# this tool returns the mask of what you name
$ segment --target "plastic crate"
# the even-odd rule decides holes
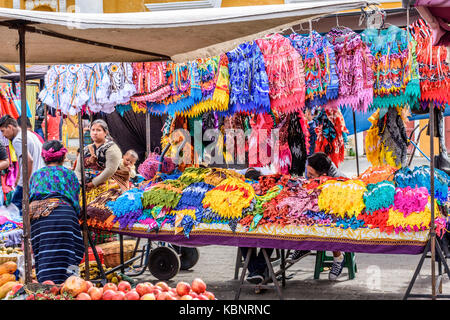
[[[103,250],[101,248],[97,247],[96,246],[96,250],[98,254],[99,258],[101,262],[101,264],[104,264],[104,257]],[[88,261],[96,261],[94,254],[91,247],[90,249],[89,247],[88,251],[89,255]],[[81,263],[84,263],[85,261],[85,256],[84,256]]]

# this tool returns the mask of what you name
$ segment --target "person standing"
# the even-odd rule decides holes
[[[60,132],[61,116],[60,111],[56,111],[54,116],[53,116],[49,113],[47,116],[47,128],[48,132],[47,139],[50,140],[61,140]]]
[[[9,115],[4,115],[0,120],[0,130],[4,136],[11,141],[19,162],[19,176],[16,182],[16,187],[11,202],[20,210],[20,214],[22,214],[23,184],[23,176],[22,171],[24,158],[28,163],[28,181],[33,173],[46,165],[41,155],[42,149],[42,144],[36,136],[27,130],[27,139],[28,155],[22,155],[22,132],[16,120]]]
[[[30,182],[30,205],[31,241],[35,262],[37,280],[41,283],[45,281],[50,280],[57,284],[62,284],[71,274],[70,266],[77,266],[81,263],[84,253],[84,246],[79,219],[80,210],[79,199],[80,185],[74,172],[63,166],[64,161],[67,150],[60,141],[51,140],[44,143],[42,150],[42,156],[46,166],[33,173]]]
[[[44,106],[41,101],[40,99],[37,99],[36,111],[35,120],[35,132],[43,139],[45,139],[44,131],[42,126],[45,119],[45,113]]]

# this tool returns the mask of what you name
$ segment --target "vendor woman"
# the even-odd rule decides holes
[[[92,122],[90,129],[90,133],[93,143],[84,147],[84,159],[86,183],[86,203],[88,204],[100,194],[112,188],[127,188],[127,179],[121,177],[118,171],[119,165],[122,158],[122,153],[120,149],[110,136],[108,127],[105,121],[99,119]],[[75,171],[79,181],[81,182],[81,171],[80,158],[78,158]]]
[[[86,183],[86,204],[87,206],[101,194],[112,189],[118,189],[127,190],[129,185],[129,172],[123,172],[119,169],[119,165],[122,158],[122,153],[120,149],[110,136],[108,127],[105,121],[99,119],[92,122],[90,126],[90,135],[92,139],[92,143],[83,148]],[[116,240],[117,237],[107,232],[97,232],[93,234],[95,243],[97,244]],[[75,168],[75,172],[80,183],[82,178],[80,155],[78,155],[77,164]]]
[[[84,245],[79,220],[80,207],[79,202],[80,185],[74,172],[62,166],[67,152],[60,141],[51,140],[43,143],[42,156],[46,166],[33,173],[30,182],[30,206],[31,240],[35,263],[36,275],[39,283],[50,280],[57,284],[61,284],[71,275],[71,271],[80,264],[84,254]]]
[[[346,177],[343,173],[339,171],[335,165],[325,153],[319,152],[313,154],[307,158],[306,173],[308,179],[313,179],[317,178],[321,176],[338,177]],[[333,263],[329,275],[329,280],[336,280],[340,275],[343,269],[345,263],[344,259],[344,255],[339,251],[335,251],[333,254]],[[287,258],[286,262],[295,262],[299,260],[311,252],[308,250],[296,250]]]

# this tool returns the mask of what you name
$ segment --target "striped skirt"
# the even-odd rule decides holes
[[[82,236],[81,229],[77,215],[72,206],[64,204],[60,204],[49,216],[36,219],[31,221],[31,241],[35,262],[36,275],[39,283],[50,280],[57,284],[61,284],[70,276],[76,273],[84,255],[84,244]]]

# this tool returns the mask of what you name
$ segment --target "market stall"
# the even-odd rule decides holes
[[[338,106],[351,105],[354,110],[382,110],[378,122],[384,118],[394,119],[392,128],[401,129],[395,113],[397,107],[407,104],[420,109],[418,92],[423,91],[439,107],[448,99],[443,91],[437,98],[420,86],[412,48],[408,38],[415,29],[402,30],[398,28],[377,36],[369,31],[361,36],[351,30],[338,28],[323,36],[310,29],[306,37],[294,32],[287,38],[277,34],[268,36],[266,23],[263,36],[252,34],[244,43],[242,38],[212,51],[207,49],[202,61],[175,63],[157,62],[149,65],[153,72],[160,72],[161,77],[145,83],[154,87],[140,88],[138,79],[145,79],[147,73],[139,71],[139,63],[117,63],[89,65],[55,66],[49,71],[42,97],[51,97],[46,103],[69,114],[78,114],[82,111],[110,113],[117,107],[158,114],[166,113],[170,116],[165,137],[177,128],[192,129],[188,119],[210,112],[220,113],[235,124],[239,122],[236,114],[258,115],[250,126],[263,130],[285,125],[285,129],[297,127],[295,133],[304,138],[291,142],[284,140],[286,155],[276,165],[277,172],[285,177],[260,194],[237,173],[206,168],[185,168],[192,163],[182,163],[183,172],[177,177],[155,180],[153,175],[147,184],[126,192],[98,208],[96,216],[90,215],[87,222],[92,228],[189,245],[216,244],[238,246],[273,247],[287,249],[350,250],[354,252],[416,254],[427,251],[430,233],[442,231],[445,226],[435,204],[435,197],[443,203],[443,188],[448,192],[448,175],[424,168],[418,169],[424,181],[432,181],[418,189],[417,184],[409,184],[416,176],[414,172],[401,172],[401,176],[385,190],[390,197],[367,215],[368,202],[363,196],[373,184],[389,181],[389,175],[382,180],[365,183],[360,179],[305,182],[290,171],[294,165],[303,174],[307,144],[298,147],[304,151],[301,156],[291,151],[296,141],[307,141],[303,111],[326,105],[315,117],[318,125],[322,130],[315,141],[314,151],[326,151],[336,165],[342,162],[345,126]],[[373,58],[381,48],[370,48],[369,44],[394,36],[392,48],[404,50],[391,57],[397,70],[388,70],[402,73],[404,82],[386,92],[382,82],[375,82],[372,74],[387,71],[373,70],[377,64]],[[390,164],[398,169],[404,161],[403,146],[391,154],[386,151],[393,139],[374,132],[372,139],[381,139],[382,147],[373,154],[375,165]],[[291,210],[278,210],[274,199],[304,202],[314,192],[316,209]],[[338,77],[337,66],[356,63],[361,74],[352,74],[361,86],[348,87],[341,72]],[[67,70],[79,75],[87,75],[86,67],[103,81],[97,86],[84,88],[82,82],[74,82]],[[292,58],[281,62],[289,64],[281,79],[289,79],[289,88],[283,88],[274,75],[280,71],[275,57],[281,52],[273,50],[281,50]],[[245,76],[236,71],[242,65],[247,66],[254,76],[249,87],[245,88]],[[82,88],[74,91],[75,96],[66,96],[65,91],[54,91],[54,83],[69,84],[69,88]],[[422,200],[413,211],[401,204],[420,194]],[[113,57],[119,61],[142,61],[143,50],[137,56]],[[177,207],[189,190],[197,201],[186,202],[185,207]],[[354,55],[363,58],[351,62],[344,60],[348,50],[354,50]],[[354,47],[338,46],[343,37],[351,37]],[[329,201],[339,189],[343,200],[337,205]],[[258,201],[272,206],[270,210],[256,210]],[[309,50],[320,53],[320,60],[311,59]],[[147,52],[149,56],[162,60],[168,57]],[[44,34],[38,30],[17,26],[22,30]],[[85,55],[86,62],[98,59],[93,55]],[[395,203],[396,187],[401,196]],[[178,52],[166,52],[174,59]],[[316,67],[323,68],[323,73],[316,74]],[[199,204],[198,191],[204,196]],[[278,214],[284,220],[277,225]],[[42,19],[39,14],[29,19]],[[208,119],[214,129],[214,119]],[[110,49],[124,49],[113,45]],[[185,121],[177,122],[179,115]],[[445,68],[444,79],[449,75]],[[424,39],[414,38],[419,43]],[[419,29],[427,26],[417,25]]]

